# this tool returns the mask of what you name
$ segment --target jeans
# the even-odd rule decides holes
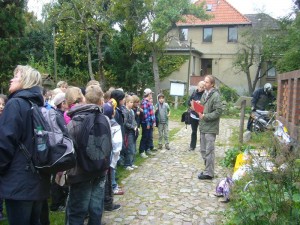
[[[165,144],[169,144],[169,136],[168,123],[162,123],[164,124],[159,123],[158,125],[159,137],[158,144],[161,145],[162,145],[162,144],[163,138],[165,143]]]
[[[106,175],[105,190],[104,205],[104,209],[109,209],[113,208],[113,194],[112,183],[111,176],[111,172],[110,170],[112,169],[110,166],[109,170]]]
[[[74,184],[70,185],[69,197],[68,197],[66,213],[66,225],[83,225],[85,217],[89,215],[88,225],[101,225],[101,221],[104,207],[104,200],[105,180],[105,176],[101,177],[95,178],[87,182],[87,181]]]
[[[196,147],[197,140],[197,136],[198,130],[199,120],[198,120],[191,118],[191,127],[192,131],[191,136],[190,148],[195,149]]]
[[[205,169],[203,172],[204,175],[208,175],[212,177],[214,177],[214,173],[215,155],[215,146],[216,134],[206,133],[202,133],[201,131],[200,136],[200,152],[203,159],[205,163]]]
[[[151,125],[149,129],[147,129],[147,124],[145,123],[141,123],[142,129],[142,135],[139,148],[139,153],[142,153],[150,149],[153,149],[153,128]]]
[[[41,225],[40,220],[40,216],[42,208],[43,201],[35,201],[15,200],[8,200],[6,199],[5,201],[7,214],[8,222],[11,225]]]
[[[124,166],[132,166],[134,162],[136,151],[135,132],[129,132],[124,135],[127,137],[127,142],[126,155],[125,162]]]
[[[110,168],[111,175],[111,179],[112,185],[113,190],[118,187],[116,180],[116,169],[112,168]]]

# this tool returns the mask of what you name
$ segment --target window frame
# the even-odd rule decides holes
[[[213,38],[213,27],[203,27],[203,32],[202,41],[206,43],[211,43]],[[210,29],[211,31],[211,35],[209,36],[211,36],[209,40],[206,40],[205,37],[205,30],[207,30]]]
[[[188,28],[179,28],[179,41],[188,41],[188,30],[189,32]],[[185,31],[187,32],[184,32]]]
[[[238,26],[229,26],[228,29],[228,40],[226,40],[230,43],[237,43],[238,41]],[[232,36],[229,34],[233,33],[229,31],[234,28],[236,31],[236,36],[235,34],[236,38],[237,39],[233,39],[229,37]]]

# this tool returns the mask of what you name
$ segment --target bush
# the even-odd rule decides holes
[[[236,102],[239,96],[236,91],[236,90],[233,89],[225,85],[221,85],[219,89],[221,94],[221,97],[227,102]]]
[[[235,181],[232,191],[230,209],[227,213],[228,220],[225,224],[235,225],[270,224],[274,225],[289,224],[299,224],[300,218],[300,166],[297,162],[299,161],[299,152],[287,150],[280,148],[276,150],[277,156],[272,157],[274,145],[274,138],[269,135],[269,145],[264,147],[264,149],[268,149],[268,158],[273,164],[275,169],[270,172],[265,171],[264,163],[258,164],[260,166],[251,167],[251,170],[241,180]]]

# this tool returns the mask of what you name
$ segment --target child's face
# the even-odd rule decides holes
[[[125,102],[125,98],[121,100],[120,99],[119,104],[121,106],[123,106]]]
[[[126,107],[130,109],[132,109],[133,105],[133,101],[129,101],[127,102],[126,103]]]
[[[134,102],[133,105],[134,108],[138,108],[140,103],[138,102]]]
[[[60,87],[60,88],[63,93],[66,93],[68,87],[69,86],[65,84]]]
[[[2,114],[4,109],[5,105],[4,99],[0,98],[0,116]]]
[[[163,103],[164,102],[164,98],[162,97],[160,97],[159,100],[160,103]]]

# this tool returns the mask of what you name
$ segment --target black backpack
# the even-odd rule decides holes
[[[47,109],[44,107],[40,107],[34,103],[26,99],[24,99],[30,102],[31,106],[32,119],[33,123],[34,131],[34,150],[32,154],[29,153],[27,149],[23,143],[19,143],[19,147],[28,160],[30,167],[33,172],[40,172],[44,173],[51,174],[71,169],[75,166],[76,160],[73,142],[66,134],[65,128],[61,127],[58,122],[58,117],[59,115],[57,111],[53,109]],[[43,151],[39,151],[41,143],[43,146]]]
[[[78,113],[73,116],[72,120],[68,126],[69,132],[72,128],[74,130],[71,134],[74,140],[77,157],[77,161],[82,169],[88,172],[97,172],[95,171],[103,172],[109,168],[110,164],[110,158],[112,149],[111,130],[110,126],[110,122],[106,116],[102,113],[100,108],[97,106],[91,111],[82,113]]]

